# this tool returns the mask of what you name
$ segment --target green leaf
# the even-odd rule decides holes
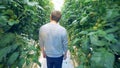
[[[93,35],[97,33],[95,32],[92,32],[88,33],[88,35]]]
[[[9,47],[6,47],[0,50],[0,63],[4,57],[5,58],[6,58],[8,53],[10,53],[12,48],[10,47],[12,46],[7,46]]]
[[[119,12],[118,11],[120,10],[116,9],[107,9],[107,13],[105,18],[109,20],[110,20],[115,17],[118,16],[119,16]]]
[[[29,59],[26,59],[26,65],[29,66],[31,62]]]
[[[89,2],[93,1],[91,0],[85,0],[86,3]]]
[[[13,64],[19,56],[19,52],[16,52],[12,54],[8,60],[7,63],[9,65]]]
[[[90,35],[90,40],[92,45],[99,46],[104,46],[106,44],[105,41],[101,40],[99,40],[97,35]]]
[[[106,33],[111,33],[116,31],[119,30],[119,27],[114,27],[112,28],[111,28],[107,30],[106,29]]]
[[[113,34],[109,34],[104,37],[109,41],[113,42],[117,42],[117,41],[114,36]]]
[[[0,16],[0,25],[6,26],[7,24],[7,17],[5,16]]]
[[[0,5],[0,9],[5,9],[6,7],[2,5]]]
[[[18,47],[18,45],[16,44],[12,45],[11,46],[11,51],[15,51]]]
[[[10,43],[14,40],[15,40],[15,35],[11,33],[8,33],[4,35],[0,40],[0,47],[3,47]]]
[[[36,7],[41,8],[39,9],[43,10],[45,9],[41,6],[37,5]]]
[[[37,63],[41,68],[41,64],[38,59],[40,58],[36,56],[33,57],[33,62]]]
[[[105,53],[105,58],[104,56],[105,62],[104,64],[105,68],[113,68],[114,64],[115,57],[114,56],[112,53]]]
[[[25,58],[21,58],[18,64],[19,67],[22,68],[22,66],[23,66],[25,62]]]
[[[114,53],[118,55],[120,55],[120,42],[116,43],[118,44],[112,45],[110,46]]]
[[[96,34],[100,37],[104,37],[108,34],[106,32],[102,30],[98,30],[97,32],[96,30]]]
[[[78,34],[88,34],[88,31],[82,31]]]
[[[4,65],[2,64],[0,64],[0,68],[3,68]]]
[[[22,0],[23,4],[27,4],[29,1],[30,0]]]
[[[98,52],[94,52],[91,59],[91,68],[113,68],[115,58],[113,54],[108,52],[108,51],[103,48],[101,48]]]
[[[75,40],[73,40],[72,45],[74,45],[81,40],[79,38],[75,38]]]
[[[94,1],[99,1],[97,0],[85,0],[85,4],[86,3]]]
[[[81,38],[83,39],[81,45],[82,43],[81,48],[82,46],[82,50],[87,56],[89,54],[90,50],[89,39],[85,37],[86,38]]]
[[[10,19],[8,22],[9,25],[12,26],[15,24],[18,24],[19,22],[19,20],[16,20]]]
[[[84,17],[80,20],[80,25],[83,25],[86,21],[87,23],[88,16]]]
[[[14,15],[14,13],[12,9],[7,9],[7,11],[3,13],[5,14],[12,15],[10,16]]]

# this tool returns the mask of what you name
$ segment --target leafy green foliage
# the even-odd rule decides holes
[[[12,54],[8,60],[7,64],[10,65],[14,63],[17,58],[18,58],[19,54],[20,53],[16,52]]]
[[[40,61],[39,63],[38,59],[40,55],[40,49],[38,43],[38,35],[39,27],[44,24],[48,22],[49,20],[49,15],[51,11],[53,6],[52,5],[49,0],[0,0],[0,68],[8,68],[8,67],[12,68],[16,68],[17,67],[21,68],[25,66],[29,66],[32,63],[37,63],[40,67]]]
[[[95,67],[100,68],[113,68],[114,62],[114,55],[113,54],[106,51],[104,50],[106,49],[102,49],[102,48],[98,50],[96,51],[98,52],[94,52],[91,59],[91,68],[97,68]]]
[[[69,46],[71,53],[76,60],[79,65],[76,67],[81,68],[119,68],[120,63],[118,58],[120,58],[116,56],[120,56],[120,50],[119,52],[120,47],[118,46],[120,46],[119,42],[120,42],[120,21],[120,4],[118,0],[81,0],[65,0],[65,5],[63,9],[63,13],[61,23],[63,26],[67,28],[69,36],[69,38],[70,44],[69,42],[70,48]]]
[[[13,33],[6,33],[8,34],[3,34],[5,38],[4,39],[2,42],[1,44],[0,42],[0,45],[5,45],[4,46],[0,46],[1,47],[0,50],[0,63],[3,63],[1,64],[0,65],[3,65],[3,67],[9,66],[11,67],[15,67],[13,66],[17,67],[17,66],[21,68],[23,67],[23,63],[25,65],[25,62],[28,62],[27,64],[26,65],[31,63],[32,62],[38,63],[40,66],[40,63],[38,62],[38,58],[40,54],[39,53],[39,48],[37,44],[35,44],[35,40],[34,43],[31,43],[33,40],[31,41],[26,38],[25,39],[21,36],[17,35]],[[6,45],[3,44],[6,43],[6,41],[7,41],[7,43]],[[13,40],[15,41],[10,41]],[[5,42],[4,40],[5,40],[6,40]],[[29,62],[27,61],[31,61]],[[12,40],[9,40],[10,39]]]

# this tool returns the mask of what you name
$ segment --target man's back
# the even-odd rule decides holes
[[[68,45],[67,37],[67,33],[65,29],[66,28],[64,28],[58,24],[59,19],[60,21],[61,16],[61,12],[59,11],[52,11],[51,15],[50,16],[50,23],[44,25],[40,28],[39,35],[39,39],[41,51],[44,58],[46,58],[47,62],[47,68],[62,68],[62,64],[64,58],[65,60],[67,57],[67,43]]]
[[[45,51],[47,56],[52,57],[58,57],[62,56],[65,51],[67,51],[67,42],[68,44],[67,39],[67,34],[66,29],[58,24],[50,23],[43,25],[40,29],[41,34],[40,32],[41,36],[39,36],[43,39],[39,41],[41,42],[39,43],[43,43],[40,45],[44,45]]]

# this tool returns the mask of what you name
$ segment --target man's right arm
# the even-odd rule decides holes
[[[67,32],[66,30],[63,38],[63,45],[64,49],[63,47],[64,51],[64,59],[68,58],[67,57],[68,45],[68,40],[67,36]]]
[[[39,33],[39,40],[41,51],[43,55],[43,58],[47,57],[46,56],[44,49],[44,45],[43,36],[43,32],[42,28],[40,28]]]

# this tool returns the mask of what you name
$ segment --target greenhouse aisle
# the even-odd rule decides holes
[[[67,57],[67,59],[65,60],[63,60],[63,64],[62,68],[74,68],[74,67],[73,63],[70,57],[70,52],[68,52]],[[39,61],[41,64],[41,68],[47,68],[46,63],[46,59],[42,57],[42,56],[41,54]]]

